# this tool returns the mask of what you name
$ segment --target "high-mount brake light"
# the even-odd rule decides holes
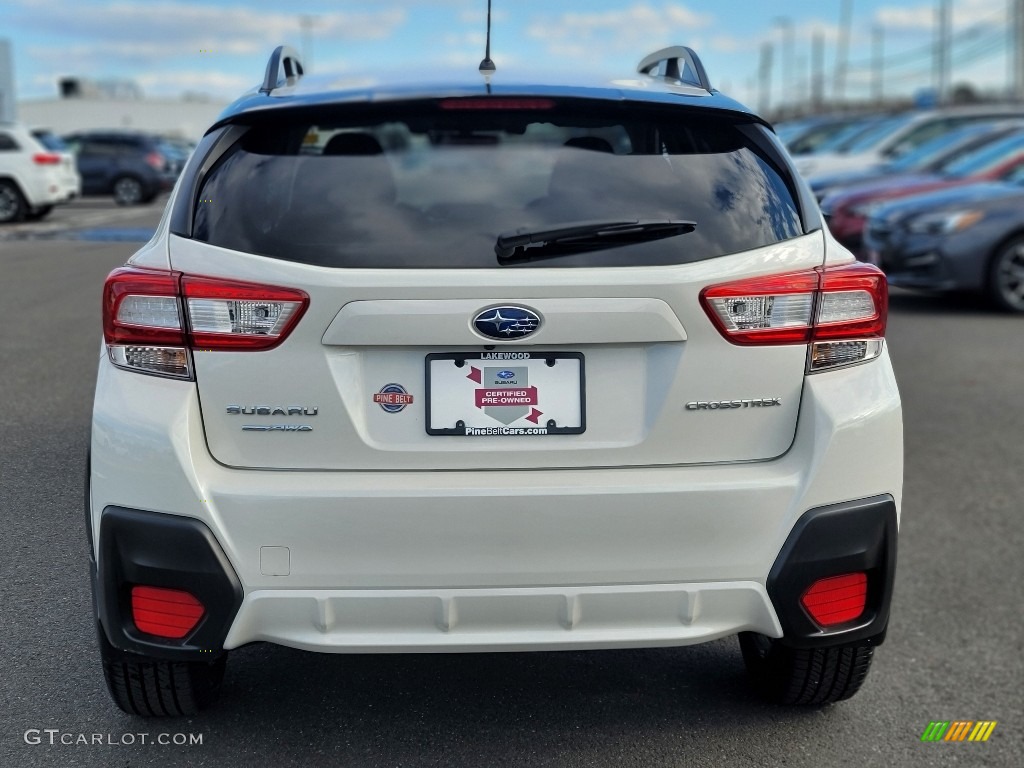
[[[552,109],[555,105],[554,100],[541,98],[450,98],[439,101],[440,108],[446,110],[545,110]]]
[[[888,293],[884,272],[864,262],[832,267],[821,267],[800,272],[766,276],[707,287],[701,293],[701,304],[717,329],[731,343],[744,345],[810,344],[807,372],[816,372],[867,361],[881,355],[887,316]]]
[[[110,273],[104,286],[103,307],[103,327],[109,358],[114,365],[132,371],[174,378],[192,379],[192,350],[217,351],[251,351],[271,349],[284,341],[301,317],[309,302],[308,295],[299,290],[184,275],[178,272],[123,266]]]

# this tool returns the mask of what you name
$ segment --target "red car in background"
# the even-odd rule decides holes
[[[865,258],[862,243],[866,221],[874,209],[890,200],[982,181],[999,181],[1012,174],[1024,163],[1024,129],[958,157],[935,173],[898,175],[886,179],[844,188],[824,198],[821,203],[821,208],[832,235],[860,258]]]

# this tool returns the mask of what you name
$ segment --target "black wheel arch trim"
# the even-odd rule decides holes
[[[170,660],[214,660],[224,653],[223,644],[244,597],[241,583],[212,531],[200,520],[176,515],[109,506],[103,510],[99,530],[99,559],[92,571],[96,616],[110,644],[117,649]],[[187,590],[203,603],[206,613],[195,628],[182,639],[166,639],[140,632],[132,620],[130,591],[134,584]]]
[[[894,581],[897,549],[898,527],[895,501],[889,494],[815,508],[804,513],[793,528],[767,577],[766,587],[783,629],[782,644],[798,648],[816,648],[852,644],[881,644],[886,634]],[[853,572],[867,572],[868,590],[866,608],[861,617],[851,622],[826,629],[816,624],[801,605],[800,598],[816,580]]]

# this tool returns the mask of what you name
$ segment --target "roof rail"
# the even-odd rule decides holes
[[[662,78],[666,80],[694,85],[712,93],[712,88],[704,67],[696,52],[689,47],[681,46],[672,46],[654,52],[646,56],[639,64],[637,70],[640,74]],[[656,72],[664,61],[665,65],[664,72]]]
[[[282,65],[285,73],[285,85],[290,86],[295,84],[302,76],[304,72],[303,65],[296,50],[290,46],[282,45],[275,48],[268,61],[265,77],[259,92],[269,94],[281,85],[279,78],[279,72]]]

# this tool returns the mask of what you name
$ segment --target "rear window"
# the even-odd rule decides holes
[[[50,151],[68,151],[68,147],[62,139],[53,133],[46,131],[33,131],[32,135],[44,148]]]
[[[769,245],[804,233],[795,187],[772,140],[763,128],[685,111],[605,104],[570,104],[544,99],[498,101],[452,100],[310,114],[303,120],[278,118],[252,126],[205,177],[195,203],[193,238],[218,246],[303,263],[335,267],[384,268],[492,268],[498,266],[494,245],[500,235],[587,222],[682,220],[696,223],[694,231],[669,238],[572,253],[538,263],[557,267],[662,265],[692,262]]]

